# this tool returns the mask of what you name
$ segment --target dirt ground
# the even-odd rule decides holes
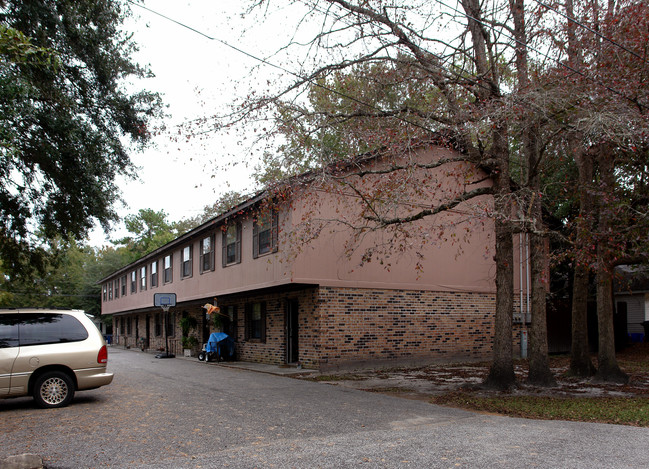
[[[366,391],[397,395],[401,397],[415,399],[427,399],[433,396],[468,388],[474,391],[476,386],[483,382],[488,373],[490,363],[459,363],[457,364],[435,365],[413,368],[399,368],[376,370],[356,370],[352,372],[304,376],[305,378]],[[555,387],[543,388],[525,385],[525,381],[528,373],[526,360],[515,360],[515,369],[518,385],[508,392],[512,394],[549,395],[556,397],[582,396],[599,397],[649,397],[649,343],[633,344],[616,355],[621,369],[630,376],[629,384],[611,384],[597,383],[590,379],[582,379],[566,377],[570,361],[569,355],[550,356],[550,365],[558,383]],[[496,391],[480,390],[479,394],[499,393]],[[592,359],[596,366],[596,355]]]

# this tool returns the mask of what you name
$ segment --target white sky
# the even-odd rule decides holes
[[[116,206],[120,215],[135,214],[141,209],[165,210],[171,222],[200,214],[205,206],[214,202],[226,190],[248,191],[252,189],[251,174],[254,164],[245,144],[241,144],[241,136],[231,132],[208,132],[200,138],[186,139],[186,134],[179,135],[176,125],[190,120],[227,112],[235,97],[245,96],[253,88],[262,88],[254,80],[254,76],[278,74],[276,70],[226,46],[136,6],[131,6],[134,16],[125,27],[134,33],[133,39],[141,49],[133,58],[135,62],[149,66],[156,77],[135,85],[162,93],[169,117],[164,120],[168,132],[155,137],[152,145],[144,153],[131,153],[131,159],[138,168],[139,182],[120,179],[119,184],[126,207]],[[292,27],[296,24],[286,17],[295,13],[291,8],[274,12],[266,29],[260,28],[256,18],[241,15],[244,2],[209,1],[147,0],[145,6],[214,38],[222,40],[258,57],[266,57],[285,41],[290,28],[276,27],[283,23]],[[90,245],[99,246],[126,234],[121,223],[107,237],[99,227],[91,234]],[[250,74],[253,67],[259,67],[258,75]]]

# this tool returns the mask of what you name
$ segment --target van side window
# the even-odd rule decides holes
[[[18,314],[8,314],[6,315],[0,315],[0,348],[18,347]]]
[[[69,315],[50,313],[24,315],[19,325],[20,346],[73,342],[82,341],[88,338],[88,333],[84,326],[75,318]]]

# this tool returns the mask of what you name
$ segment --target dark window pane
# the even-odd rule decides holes
[[[0,348],[17,347],[18,345],[18,314],[9,314],[5,315],[0,315]]]
[[[62,314],[43,313],[37,314],[21,315],[21,320],[19,324],[20,346],[82,341],[88,337],[88,333],[83,325],[75,318],[71,316]]]

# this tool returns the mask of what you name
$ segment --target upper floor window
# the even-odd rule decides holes
[[[146,270],[146,266],[142,266],[140,269],[140,291],[143,291],[147,289],[147,283],[146,274],[147,276]]]
[[[259,215],[253,222],[253,258],[257,258],[258,256],[272,252],[276,252],[278,248],[277,240],[278,236],[278,216],[277,212],[273,210]]]
[[[115,287],[114,290],[114,296],[116,299],[119,298],[120,294],[120,279],[116,279],[114,282]]]
[[[108,288],[107,284],[104,284],[103,286],[102,293],[102,297],[104,302],[108,301],[107,300],[107,288]]]
[[[210,271],[214,269],[214,236],[207,236],[201,240],[200,251],[201,249],[201,272]]]
[[[190,245],[183,248],[181,252],[181,277],[183,278],[188,277],[192,275],[192,249]]]
[[[131,293],[136,293],[137,289],[136,271],[132,271],[131,274]]]
[[[152,288],[158,286],[158,281],[157,264],[158,264],[157,260],[150,264],[150,284]]]
[[[127,276],[125,275],[123,275],[121,279],[121,296],[126,296],[127,292]]]
[[[235,223],[228,226],[224,232],[223,230],[222,241],[222,265],[224,266],[241,262],[241,223]]]
[[[168,283],[172,282],[172,255],[168,255],[164,257],[164,283]]]
[[[113,299],[113,281],[110,281],[108,285],[108,299],[111,300]]]

